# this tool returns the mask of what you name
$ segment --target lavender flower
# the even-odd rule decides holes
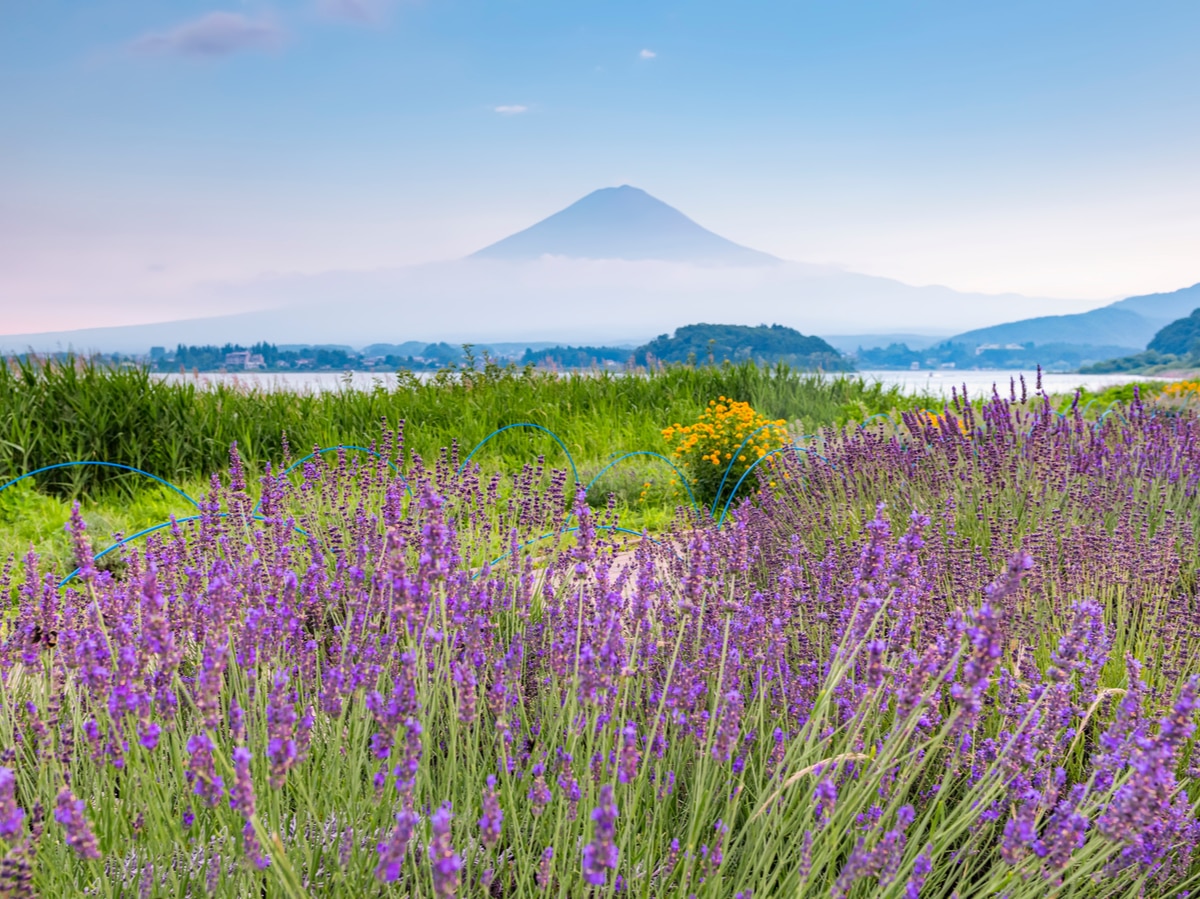
[[[294,705],[287,696],[288,678],[281,672],[275,676],[269,696],[267,709],[268,755],[271,763],[270,786],[274,789],[282,788],[288,773],[297,760],[299,752],[295,739],[294,728],[297,718]]]
[[[737,690],[731,690],[725,694],[719,719],[711,750],[713,757],[723,761],[728,761],[731,757],[738,738],[740,720],[743,707],[743,700],[741,692]]]
[[[63,830],[65,840],[80,857],[86,859],[97,859],[101,857],[97,841],[85,816],[85,802],[76,798],[68,786],[62,786],[57,795],[54,817]]]
[[[496,789],[496,778],[492,775],[488,775],[486,785],[483,794],[483,814],[479,821],[481,841],[487,849],[493,848],[500,839],[503,819],[503,814]]]
[[[252,820],[246,820],[243,827],[243,847],[247,858],[257,870],[265,870],[270,864],[270,860],[264,855]]]
[[[396,816],[396,824],[386,842],[378,844],[379,862],[375,870],[375,877],[385,883],[392,883],[399,879],[401,871],[415,827],[419,820],[416,815],[409,811],[403,811]]]
[[[1034,852],[1044,859],[1045,867],[1051,871],[1058,871],[1066,867],[1074,851],[1083,847],[1090,823],[1088,817],[1079,813],[1077,809],[1086,795],[1086,786],[1081,784],[1075,787],[1069,796],[1062,799],[1047,822],[1044,837],[1035,844]]]
[[[0,838],[12,841],[22,830],[25,811],[16,804],[16,782],[15,775],[11,768],[0,766]]]
[[[237,743],[243,742],[246,738],[245,715],[240,705],[235,698],[230,702],[229,724],[231,737]]]
[[[249,818],[255,814],[255,799],[249,766],[252,756],[249,750],[242,746],[233,749],[234,782],[229,791],[230,806],[234,809],[241,812],[245,818]]]
[[[213,806],[218,804],[225,792],[224,782],[221,776],[216,774],[213,756],[214,745],[207,733],[202,732],[189,738],[186,745],[187,750],[190,755],[186,777],[193,787],[194,794],[201,797],[208,805]]]
[[[446,803],[431,817],[432,835],[428,850],[433,876],[435,895],[442,899],[454,896],[458,890],[463,859],[453,850],[450,840],[450,822],[452,818],[450,803]]]
[[[823,777],[817,784],[814,790],[815,808],[815,814],[818,820],[824,822],[831,816],[836,805],[838,793],[836,786],[829,777]]]
[[[583,875],[586,882],[594,886],[604,886],[609,871],[615,871],[618,861],[619,852],[615,842],[615,826],[618,813],[611,785],[605,784],[600,789],[598,806],[592,811],[593,829],[593,839],[583,848]]]
[[[550,888],[552,877],[552,864],[554,853],[553,847],[548,846],[544,850],[541,856],[535,880],[539,889],[544,892]]]
[[[638,744],[637,725],[629,720],[621,731],[622,740],[618,765],[618,780],[622,783],[628,783],[636,779],[640,766],[641,756]]]
[[[62,772],[68,798],[41,797],[62,824],[92,835],[74,788],[116,809],[113,856],[103,875],[130,895],[154,890],[165,875],[162,821],[136,790],[151,759],[182,761],[154,769],[168,814],[183,817],[178,873],[227,893],[254,892],[269,849],[250,774],[256,761],[276,791],[282,844],[310,847],[323,861],[300,872],[309,892],[369,892],[357,847],[378,845],[373,878],[413,894],[569,892],[571,851],[588,892],[725,893],[790,870],[805,895],[949,893],[961,873],[1030,895],[1069,883],[1081,899],[1108,892],[1166,894],[1188,881],[1200,847],[1191,752],[1200,685],[1191,682],[1200,615],[1185,588],[1196,580],[1195,524],[1200,503],[1200,414],[1163,414],[1146,395],[1101,420],[1080,401],[1060,417],[1042,395],[1018,407],[1016,386],[981,402],[957,390],[937,418],[909,411],[899,423],[825,431],[809,452],[773,456],[772,487],[731,511],[727,526],[680,520],[660,545],[645,539],[629,560],[614,508],[592,511],[564,471],[531,461],[504,490],[451,448],[434,460],[401,460],[393,435],[380,445],[405,475],[346,451],[311,458],[291,481],[272,468],[262,482],[262,521],[252,516],[244,469],[235,457],[231,490],[215,482],[194,524],[180,523],[128,548],[120,574],[96,568],[62,589],[34,556],[19,584],[0,560],[0,594],[16,601],[0,632],[0,750],[0,893],[27,896],[35,864],[46,894],[70,892],[69,873],[46,863],[39,772]],[[451,812],[433,801],[450,772],[496,772],[482,787],[482,811],[454,850]],[[800,813],[798,833],[769,857],[753,851],[762,816],[778,825],[784,808]],[[616,834],[620,790],[629,790],[627,815],[644,869],[621,871]],[[1122,666],[1109,658],[1116,620],[1123,647],[1151,647],[1144,683],[1137,659],[1125,659],[1126,688],[1100,690]],[[908,843],[953,819],[962,837],[941,858]],[[582,526],[574,547],[542,555],[534,539],[568,528],[574,508]],[[696,846],[680,846],[670,827],[725,816]],[[519,841],[502,808],[498,778],[529,812]],[[334,791],[374,779],[378,792],[346,804]],[[82,560],[90,553],[78,511],[71,526]],[[599,793],[590,825],[577,817],[582,797]],[[481,374],[466,372],[453,389],[474,389]],[[221,779],[218,753],[232,753],[232,773]],[[737,884],[724,862],[737,846]]]
[[[553,798],[545,778],[543,765],[539,763],[533,766],[532,772],[534,776],[534,781],[528,795],[531,805],[531,813],[536,817],[541,815],[545,808]]]
[[[921,890],[928,875],[932,871],[931,848],[928,844],[914,862],[913,871],[905,885],[905,899],[919,899]]]

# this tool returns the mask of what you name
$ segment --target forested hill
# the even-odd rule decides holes
[[[1161,353],[1183,357],[1200,355],[1200,308],[1194,310],[1187,316],[1174,321],[1162,328],[1149,343],[1147,349]]]
[[[673,336],[661,335],[635,351],[636,364],[647,364],[648,360],[673,363],[692,362],[701,364],[752,359],[760,363],[770,364],[781,361],[799,367],[832,370],[847,370],[852,367],[835,348],[819,337],[805,335],[794,329],[779,325],[742,326],[700,323],[677,328]]]

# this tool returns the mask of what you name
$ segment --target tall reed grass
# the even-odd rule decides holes
[[[100,460],[124,463],[178,482],[203,478],[224,466],[230,445],[236,443],[253,471],[282,458],[284,434],[296,457],[318,445],[369,444],[378,437],[380,422],[406,422],[406,445],[426,459],[454,443],[467,449],[501,426],[521,421],[537,423],[559,434],[579,463],[597,462],[620,450],[662,449],[661,427],[668,423],[695,419],[710,399],[723,395],[746,401],[766,416],[800,422],[808,428],[922,403],[895,390],[848,376],[825,376],[786,367],[760,368],[751,363],[713,367],[675,367],[636,376],[601,373],[557,374],[499,365],[486,359],[478,369],[444,371],[425,381],[403,372],[374,389],[318,393],[256,390],[229,386],[166,382],[138,368],[110,369],[77,358],[62,364],[19,359],[0,366],[0,478],[8,478],[66,460]],[[513,469],[543,453],[552,465],[562,465],[561,452],[547,436],[534,430],[512,430],[487,443],[480,458],[490,466]],[[76,497],[113,484],[131,494],[143,485],[136,475],[89,468],[63,470],[39,476],[39,487]]]

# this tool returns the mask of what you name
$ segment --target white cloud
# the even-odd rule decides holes
[[[133,49],[146,53],[200,57],[214,57],[227,56],[243,50],[266,49],[279,45],[284,35],[282,29],[267,19],[254,19],[239,13],[214,11],[179,25],[169,31],[149,33],[135,40],[132,45]]]
[[[511,105],[500,105],[494,107],[494,111],[502,115],[516,115],[524,113],[528,111],[528,107],[524,105],[515,104]]]
[[[317,0],[316,6],[319,12],[326,16],[369,25],[380,23],[386,18],[390,4],[390,0]]]
[[[649,49],[642,49],[639,54],[639,57],[644,60],[654,59],[657,55],[656,52]]]

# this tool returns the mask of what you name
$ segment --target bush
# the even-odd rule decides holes
[[[735,401],[722,396],[710,403],[696,422],[687,426],[676,424],[664,429],[663,436],[677,458],[691,475],[696,496],[702,502],[715,504],[729,497],[743,474],[767,454],[789,443],[785,419],[769,420],[757,412],[746,402]]]

